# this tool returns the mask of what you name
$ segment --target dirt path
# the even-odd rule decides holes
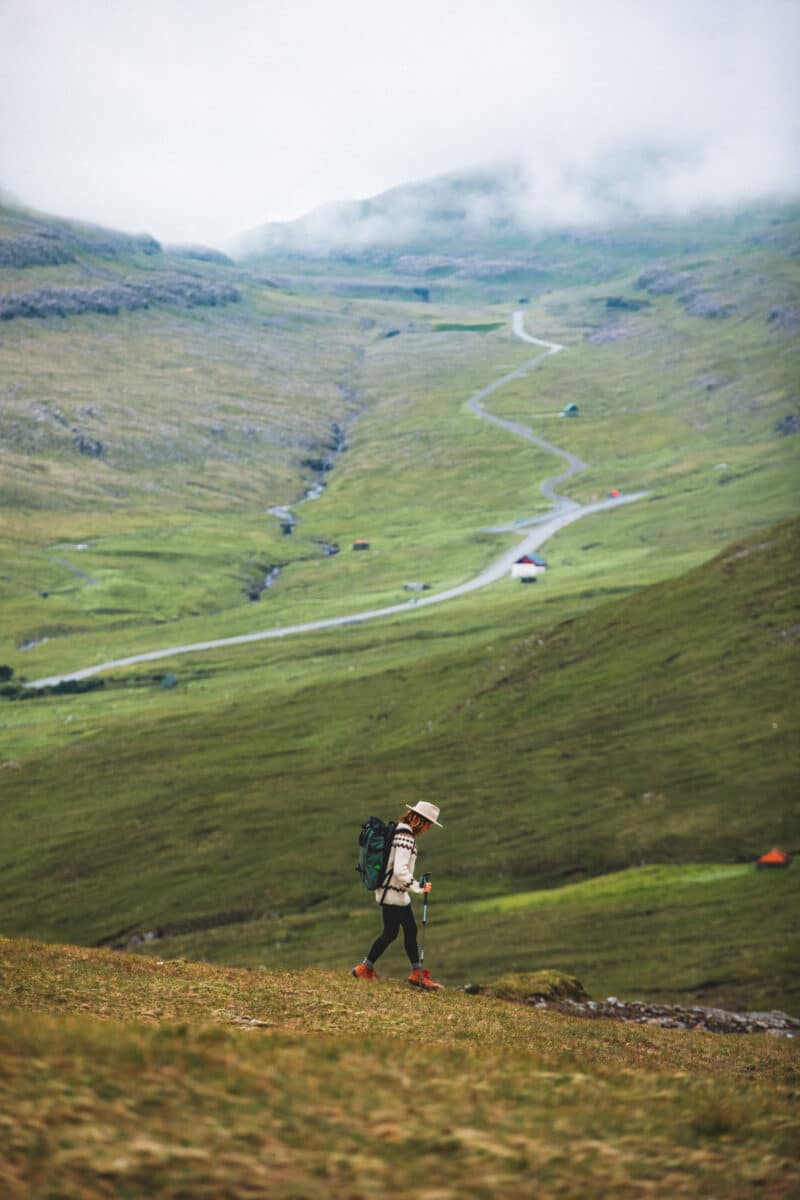
[[[524,330],[524,314],[518,310],[512,317],[513,331],[520,339],[544,348],[542,352],[469,398],[467,405],[477,418],[488,420],[566,460],[568,465],[567,471],[542,483],[540,490],[556,506],[552,514],[537,520],[535,528],[527,533],[517,545],[507,551],[474,578],[447,590],[385,607],[289,626],[281,626],[257,632],[161,649],[112,660],[72,672],[31,681],[27,686],[37,688],[56,685],[61,682],[83,679],[107,671],[182,655],[345,626],[420,609],[454,599],[489,585],[507,576],[516,559],[539,548],[560,529],[588,515],[634,502],[648,494],[641,492],[623,495],[585,506],[560,495],[554,490],[557,485],[585,468],[585,464],[575,456],[540,437],[526,426],[494,416],[483,407],[483,400],[513,379],[521,377],[538,364],[563,350],[562,346],[535,338]]]

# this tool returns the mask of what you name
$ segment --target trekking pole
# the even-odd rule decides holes
[[[423,969],[424,967],[425,932],[427,924],[428,902],[429,893],[424,893],[422,920],[422,933],[420,947],[420,964]],[[421,878],[421,883],[423,887],[430,881],[430,873],[424,873]]]

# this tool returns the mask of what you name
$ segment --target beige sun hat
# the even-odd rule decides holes
[[[409,807],[409,811],[416,813],[432,824],[443,827],[438,820],[440,812],[440,808],[432,803],[424,801],[420,801],[414,805]]]

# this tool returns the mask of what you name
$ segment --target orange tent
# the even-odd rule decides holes
[[[791,860],[791,855],[786,852],[776,848],[773,848],[767,853],[761,856],[757,861],[757,868],[768,867],[789,867]]]

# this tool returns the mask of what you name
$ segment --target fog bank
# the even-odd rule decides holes
[[[704,204],[735,204],[768,194],[789,195],[799,191],[797,54],[800,8],[793,0],[673,0],[657,7],[634,0],[568,0],[556,6],[537,0],[500,0],[490,7],[472,0],[408,0],[400,7],[359,0],[232,1],[222,6],[214,0],[80,0],[3,0],[0,10],[0,62],[7,100],[0,124],[0,183],[34,206],[135,231],[146,229],[162,240],[226,244],[231,237],[268,220],[285,220],[332,201],[373,195],[397,185],[480,164],[521,162],[527,182],[516,195],[520,213],[539,220],[596,221],[607,206],[682,213]]]

